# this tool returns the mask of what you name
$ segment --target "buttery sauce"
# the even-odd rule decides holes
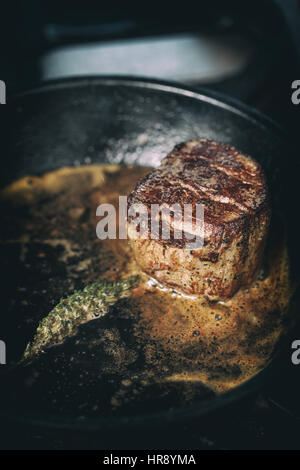
[[[271,229],[267,247],[265,265],[254,284],[246,289],[242,289],[230,299],[224,302],[211,303],[204,298],[190,298],[156,283],[142,274],[142,282],[129,299],[123,300],[113,311],[118,317],[131,318],[132,329],[125,334],[131,335],[138,348],[143,347],[145,362],[140,372],[128,372],[129,365],[137,359],[134,352],[127,354],[119,340],[119,333],[114,333],[111,355],[114,365],[120,369],[120,388],[111,398],[111,405],[116,406],[133,395],[143,394],[150,379],[161,384],[185,384],[184,393],[195,399],[199,384],[216,394],[222,393],[246,381],[266,366],[276,349],[276,345],[291,322],[287,312],[293,289],[290,284],[287,252],[284,239],[284,229],[281,222],[275,220]],[[18,322],[25,324],[23,347],[30,338],[38,321],[50,311],[60,298],[69,295],[75,289],[100,279],[112,280],[140,272],[131,254],[127,240],[98,240],[95,229],[99,219],[96,215],[96,207],[102,203],[112,203],[118,211],[119,196],[129,194],[139,178],[149,172],[149,168],[112,165],[90,165],[81,167],[64,168],[39,176],[28,176],[12,183],[1,192],[1,208],[3,220],[0,236],[1,256],[9,261],[11,245],[16,248],[19,269],[23,274],[17,282],[17,293],[12,302],[11,310],[19,312]],[[112,341],[112,333],[107,332],[107,341]],[[140,379],[140,387],[135,385]]]

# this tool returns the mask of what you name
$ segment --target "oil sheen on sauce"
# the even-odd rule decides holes
[[[289,322],[287,311],[292,293],[289,277],[287,251],[285,246],[283,225],[275,219],[268,241],[265,264],[255,282],[246,289],[242,289],[230,299],[224,302],[213,303],[202,297],[190,298],[156,283],[142,274],[141,284],[133,293],[131,298],[121,303],[116,310],[118,316],[129,316],[132,321],[132,330],[126,334],[131,335],[137,345],[143,345],[145,361],[140,377],[145,382],[151,377],[164,384],[186,383],[191,394],[196,393],[192,385],[202,384],[215,393],[222,393],[244,382],[264,368],[271,358]],[[1,231],[1,247],[13,244],[18,246],[19,262],[29,266],[31,253],[35,246],[37,259],[47,259],[47,249],[56,254],[56,261],[52,260],[48,267],[49,277],[55,281],[47,283],[47,296],[40,301],[46,314],[60,297],[68,295],[77,288],[99,279],[116,279],[140,272],[132,256],[126,240],[97,240],[95,229],[99,219],[96,215],[96,207],[102,203],[111,203],[118,209],[119,196],[129,194],[139,178],[149,172],[149,168],[112,165],[89,165],[84,167],[64,168],[39,176],[28,176],[14,182],[1,192],[1,207],[6,229]],[[114,355],[118,353],[118,345],[116,340]],[[113,396],[112,403],[118,403],[118,398]],[[30,290],[30,276],[26,287]],[[23,315],[30,315],[28,310]]]

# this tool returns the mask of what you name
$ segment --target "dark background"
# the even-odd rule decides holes
[[[187,69],[185,83],[204,86],[227,94],[263,111],[282,125],[297,144],[300,121],[300,107],[291,103],[291,82],[300,78],[300,10],[295,0],[222,1],[218,0],[173,2],[119,2],[111,0],[107,2],[76,1],[70,2],[56,1],[14,1],[1,3],[0,28],[0,79],[5,81],[7,86],[7,104],[14,93],[37,85],[43,80],[45,59],[52,53],[59,54],[62,49],[84,44],[86,48],[84,54],[89,54],[89,46],[101,47],[106,44],[121,44],[125,40],[161,39],[184,34],[200,34],[202,38],[241,38],[251,45],[251,52],[245,64],[238,70],[223,77],[212,77],[206,81],[202,76],[189,78]],[[299,374],[296,367],[290,364],[287,368],[285,378],[275,377],[273,382],[259,394],[223,413],[200,422],[181,424],[179,428],[135,431],[130,431],[118,441],[113,435],[81,435],[66,433],[54,434],[50,432],[17,427],[8,423],[2,423],[0,445],[2,449],[31,448],[35,449],[92,448],[154,448],[189,449],[194,448],[217,449],[300,449],[298,422],[300,417],[299,390]],[[155,57],[146,57],[148,67],[152,59],[155,72]],[[5,155],[0,153],[1,164],[5,164]],[[101,54],[99,60],[99,73],[101,73]],[[1,106],[1,113],[5,113],[5,107]],[[114,69],[117,74],[122,67]]]
[[[299,8],[296,0],[261,0],[240,2],[235,0],[223,0],[172,2],[168,0],[161,2],[154,1],[150,2],[92,1],[56,1],[13,0],[1,4],[0,31],[0,65],[1,79],[7,82],[8,93],[28,88],[41,81],[43,75],[40,60],[51,51],[58,51],[61,47],[82,44],[103,44],[108,41],[112,41],[116,44],[125,39],[134,38],[138,39],[168,36],[183,33],[200,33],[203,37],[217,35],[226,38],[235,34],[240,38],[247,40],[252,48],[251,58],[243,68],[231,76],[208,83],[199,79],[200,83],[229,94],[261,109],[284,124],[292,127],[294,119],[294,107],[290,105],[291,82],[297,78],[300,58],[300,27]],[[99,73],[101,73],[101,59],[99,59]],[[115,67],[114,73],[118,73],[119,68]],[[193,86],[198,84],[194,77]]]

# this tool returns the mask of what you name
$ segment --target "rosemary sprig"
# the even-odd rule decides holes
[[[82,290],[77,290],[72,294],[66,298],[62,298],[60,301],[46,317],[41,320],[33,340],[27,346],[23,355],[22,361],[27,361],[32,359],[50,345],[62,343],[69,336],[76,334],[79,325],[104,316],[108,311],[110,306],[114,305],[118,300],[129,296],[133,287],[137,286],[138,280],[138,276],[133,276],[126,279],[113,282],[104,281],[96,282],[87,286]]]

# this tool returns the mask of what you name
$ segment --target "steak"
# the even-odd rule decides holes
[[[261,166],[251,158],[244,155],[234,148],[211,140],[201,139],[189,141],[178,145],[161,162],[160,166],[140,180],[128,199],[128,208],[139,203],[146,207],[148,216],[147,223],[148,233],[142,230],[133,215],[129,213],[127,228],[128,237],[136,260],[142,271],[162,283],[189,294],[202,294],[212,301],[229,298],[242,286],[247,286],[255,279],[261,262],[270,219],[270,210],[266,180]],[[179,224],[174,211],[169,218],[170,237],[166,240],[162,233],[162,223],[167,221],[163,211],[159,212],[155,230],[151,234],[150,218],[152,204],[158,204],[161,208],[179,206],[184,214],[184,204],[190,204],[192,208],[190,220],[187,224],[187,228],[180,238],[174,236]],[[196,206],[201,205],[204,210],[204,223],[201,230],[202,243],[192,249],[188,241],[192,235],[197,235]]]

